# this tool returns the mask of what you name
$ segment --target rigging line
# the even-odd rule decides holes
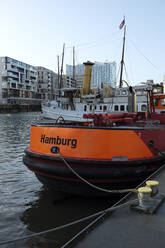
[[[134,81],[134,75],[133,71],[134,73],[133,66],[132,59],[130,51],[130,49],[128,49],[130,47],[127,47],[127,61],[126,65],[127,63],[128,65],[127,69],[128,67],[129,69],[132,80],[130,81]]]
[[[96,41],[94,41],[82,43],[75,45],[75,47],[80,47],[88,45],[99,42],[103,40],[108,39],[106,38],[104,37]],[[106,37],[108,36],[109,37],[113,36],[120,33],[120,31],[116,31],[118,32],[115,32],[109,35],[110,36],[107,35]],[[65,47],[68,48],[73,48],[71,46],[67,46],[69,47]]]
[[[142,52],[138,49],[133,41],[129,38],[129,40],[137,51],[151,64],[156,70],[160,72],[157,66],[154,65]]]
[[[121,68],[121,63],[118,68],[116,79],[116,83],[120,82],[119,81],[119,76]]]
[[[128,76],[128,75],[125,64],[124,62],[124,68],[126,77],[127,79],[127,83],[128,81],[130,86],[130,80]]]
[[[114,49],[115,51],[113,56],[112,57],[111,61],[115,61],[119,59],[121,56],[121,51],[120,50],[122,42],[120,41],[118,44],[116,41],[116,48]],[[120,45],[120,46],[119,47],[119,45]]]
[[[110,41],[105,41],[107,42],[104,42],[100,43],[102,42],[91,45],[93,44],[90,45],[89,43],[89,45],[85,47],[81,47],[77,48],[80,50],[84,49],[97,47],[102,46],[112,46],[110,45],[114,42]]]

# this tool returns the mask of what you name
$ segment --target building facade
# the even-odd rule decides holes
[[[84,75],[81,74],[77,75],[79,74],[75,75],[75,78],[74,78],[71,76],[66,76],[65,83],[65,87],[73,87],[78,89],[82,88]]]
[[[37,94],[40,99],[47,100],[54,100],[57,93],[58,85],[58,75],[54,72],[50,70],[40,66],[36,66],[38,67],[35,67],[37,71],[38,77],[38,87]]]
[[[115,88],[116,86],[116,62],[104,62],[106,63],[99,62],[95,62],[94,66],[93,64],[92,72],[91,87],[94,88],[101,88],[102,86],[102,84],[107,85],[108,85]],[[76,76],[75,77],[78,75],[83,79],[82,75],[84,75],[84,64],[79,64],[75,66],[75,72]],[[73,74],[73,66],[71,65],[66,65],[66,75],[68,76],[72,76]]]
[[[37,72],[34,66],[27,64],[11,58],[9,57],[0,57],[0,104],[38,104],[37,95],[37,83],[38,79]]]

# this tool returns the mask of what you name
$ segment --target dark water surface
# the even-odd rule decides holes
[[[40,113],[21,113],[17,114],[1,114],[0,117],[0,243],[3,241],[11,240],[59,226],[68,223],[109,207],[117,200],[107,199],[85,198],[70,196],[48,190],[38,181],[34,174],[25,167],[22,161],[24,150],[29,145],[30,135],[30,125],[33,124],[38,123],[40,119]],[[55,231],[51,233],[21,241],[4,245],[0,245],[0,248],[14,248],[12,247],[31,248],[37,247],[44,248],[60,247],[82,229],[86,223],[82,223],[60,231]]]

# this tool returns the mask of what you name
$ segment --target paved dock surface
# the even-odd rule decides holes
[[[127,248],[142,248],[146,247],[155,248],[161,248],[165,247],[165,202],[164,200],[154,214],[150,214],[140,213],[130,209],[130,204],[124,206],[111,212],[107,218],[87,234],[84,238],[80,239],[74,247],[79,248],[105,248],[109,247],[120,248],[126,247]],[[165,168],[159,172],[159,174],[151,179],[159,180],[159,194],[165,195]],[[135,199],[135,194],[131,194],[127,200],[129,201]]]

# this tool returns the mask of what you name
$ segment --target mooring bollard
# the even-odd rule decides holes
[[[152,189],[151,196],[155,196],[158,192],[158,188],[159,182],[154,180],[149,180],[147,181],[146,182],[146,186],[151,188]]]

